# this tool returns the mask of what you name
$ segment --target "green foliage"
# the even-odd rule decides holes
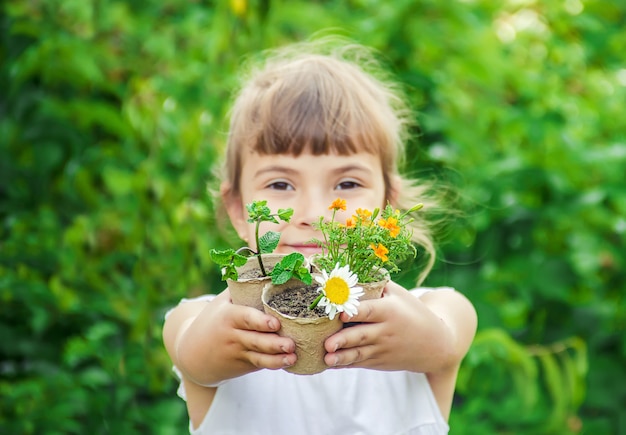
[[[475,421],[489,421],[493,432],[505,432],[510,425],[510,415],[516,415],[516,426],[520,432],[530,433],[541,428],[541,433],[550,434],[577,433],[582,422],[576,414],[585,397],[585,381],[588,374],[587,350],[585,342],[578,337],[547,345],[524,346],[513,340],[503,329],[482,329],[477,335],[457,381],[457,390],[460,396],[478,394],[486,401],[497,406],[485,407],[475,407],[469,415],[458,414],[454,416],[455,432],[471,434],[476,432]],[[518,394],[510,395],[511,385]]]
[[[322,252],[315,258],[316,265],[322,270],[329,273],[336,267],[348,266],[350,271],[358,277],[358,282],[363,283],[373,282],[380,279],[381,269],[385,269],[392,273],[400,271],[398,264],[410,257],[416,258],[417,253],[416,248],[412,242],[412,231],[408,224],[413,221],[409,214],[423,208],[423,203],[401,213],[388,204],[382,211],[377,208],[373,211],[358,208],[356,214],[349,218],[346,223],[341,223],[335,220],[336,212],[340,210],[345,210],[347,205],[345,200],[337,198],[330,207],[333,211],[331,221],[326,221],[322,215],[318,221],[312,225],[321,232],[322,240],[316,239],[312,240],[321,248]]]
[[[211,258],[217,265],[222,267],[222,279],[225,280],[229,279],[237,281],[238,275],[237,267],[241,267],[247,263],[248,257],[240,254],[232,249],[227,249],[223,250],[211,249],[210,254]]]
[[[277,285],[283,284],[292,278],[295,278],[303,282],[309,286],[312,282],[312,277],[309,268],[304,265],[305,260],[302,254],[295,252],[286,255],[274,268],[271,272],[272,282]]]
[[[255,251],[249,247],[242,247],[237,250],[231,249],[221,250],[211,249],[210,254],[212,260],[222,268],[222,279],[238,280],[238,268],[247,263],[249,257],[243,256],[239,252],[247,252],[258,259],[259,268],[262,276],[268,276],[263,260],[263,254],[271,254],[277,247],[281,236],[279,232],[269,231],[260,236],[260,224],[264,222],[279,223],[278,221],[289,222],[293,214],[293,209],[279,209],[276,213],[272,213],[265,200],[258,200],[246,205],[248,216],[247,222],[255,224],[255,238],[258,251]],[[311,276],[307,268],[302,266],[305,261],[304,256],[298,252],[284,256],[269,274],[274,284],[282,284],[294,276],[307,284],[311,284]]]
[[[293,209],[279,209],[276,214],[272,214],[267,204],[266,200],[252,202],[246,205],[249,217],[247,222],[255,223],[255,237],[258,250],[258,254],[272,253],[278,245],[280,237],[280,233],[269,231],[259,237],[259,230],[261,222],[270,222],[278,224],[280,220],[284,222],[289,222],[293,214]]]
[[[259,249],[259,254],[264,254],[271,253],[275,250],[278,245],[280,238],[280,233],[276,232],[268,231],[260,237],[258,237]]]
[[[0,359],[0,433],[162,433],[183,433],[188,421],[160,338],[164,312],[184,297],[223,290],[218,269],[209,256],[211,247],[224,245],[232,238],[205,190],[218,185],[210,171],[224,147],[228,102],[244,55],[307,37],[320,30],[345,35],[377,49],[406,90],[419,124],[407,146],[406,170],[420,176],[431,176],[458,187],[466,214],[441,246],[441,261],[426,284],[454,286],[467,295],[479,311],[479,334],[463,365],[450,422],[453,433],[624,433],[626,394],[626,275],[626,188],[626,134],[622,120],[626,95],[624,2],[615,0],[549,2],[484,0],[455,2],[397,0],[216,2],[81,0],[4,1],[0,7]],[[412,268],[403,268],[398,280],[411,286]]]
[[[276,214],[273,214],[267,204],[267,200],[259,200],[246,205],[246,207],[249,217],[247,222],[258,224],[262,222],[272,222],[278,224],[280,219],[281,220],[288,223],[293,215],[293,209],[279,209]]]

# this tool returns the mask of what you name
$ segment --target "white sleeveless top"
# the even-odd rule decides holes
[[[190,421],[190,435],[326,435],[334,433],[352,435],[433,435],[448,434],[449,428],[439,409],[425,374],[402,371],[392,372],[355,368],[328,369],[315,375],[297,375],[281,370],[263,370],[226,381],[219,386],[210,409],[199,427],[194,429]],[[418,296],[433,289],[418,289],[411,292]],[[186,399],[182,382],[177,393],[181,398]],[[211,296],[207,295],[201,299],[211,300]]]

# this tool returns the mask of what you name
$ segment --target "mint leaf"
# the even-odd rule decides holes
[[[302,254],[297,252],[295,252],[287,255],[281,259],[280,263],[282,267],[287,270],[294,270],[300,266],[304,262],[304,258]]]
[[[295,277],[296,278],[308,285],[311,284],[312,280],[311,274],[307,268],[302,266],[304,262],[304,257],[301,253],[295,252],[284,256],[279,263],[274,268],[271,274],[273,284],[282,284]]]
[[[249,257],[244,256],[236,253],[234,253],[232,257],[232,262],[236,267],[240,267],[246,264],[249,258]]]
[[[210,252],[210,256],[212,260],[217,264],[222,267],[227,266],[231,261],[234,255],[237,255],[233,249],[220,250],[212,249]]]
[[[280,233],[271,231],[269,231],[259,238],[259,243],[258,250],[259,248],[259,253],[264,254],[271,253],[275,250],[278,245],[280,237]]]
[[[222,269],[222,280],[225,281],[228,279],[235,281],[238,279],[238,273],[236,269],[233,265],[228,265]]]
[[[294,212],[294,210],[290,208],[288,209],[279,209],[277,213],[278,217],[285,222],[289,222]]]
[[[272,283],[276,285],[283,284],[287,282],[288,280],[292,278],[292,273],[291,271],[283,270],[279,270],[280,268],[279,267],[275,267],[272,271],[271,276]]]
[[[309,286],[312,282],[312,278],[311,274],[308,269],[304,267],[299,267],[294,273],[294,277],[298,279]]]
[[[246,207],[249,217],[248,222],[252,223],[257,222],[263,221],[270,220],[271,210],[266,206],[267,202],[265,199],[261,201],[255,201],[251,204],[247,204]]]

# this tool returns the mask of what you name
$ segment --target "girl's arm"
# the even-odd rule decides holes
[[[459,292],[446,290],[432,291],[418,298],[397,284],[390,281],[385,290],[381,299],[364,301],[360,304],[358,314],[350,319],[342,313],[341,320],[364,323],[340,331],[327,339],[325,346],[328,353],[325,358],[327,365],[363,367],[381,370],[403,370],[426,373],[443,414],[446,418],[449,414],[459,367],[473,340],[477,325],[477,317],[473,305]]]

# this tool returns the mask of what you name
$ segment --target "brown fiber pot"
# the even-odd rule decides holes
[[[259,269],[258,260],[256,257],[250,257],[245,265],[236,268],[240,278],[236,281],[228,279],[227,284],[233,304],[248,306],[263,311],[263,305],[261,301],[261,294],[265,285],[271,281],[270,276],[255,278],[241,278],[242,274]],[[263,254],[262,258],[264,266],[268,273],[286,254]]]
[[[361,301],[371,299],[377,299],[381,297],[385,286],[389,282],[390,278],[389,272],[385,269],[382,269],[383,277],[382,275],[381,280],[373,282],[365,283],[358,283],[357,285],[363,288],[364,294],[358,299]]]
[[[303,282],[293,279],[282,285],[267,284],[264,288],[262,295],[263,306],[266,313],[275,317],[281,322],[281,328],[278,332],[279,335],[289,337],[294,340],[296,347],[297,362],[292,366],[285,368],[286,371],[297,374],[312,374],[319,373],[328,368],[324,361],[325,354],[324,343],[326,339],[336,332],[343,328],[343,324],[337,315],[332,321],[326,316],[318,318],[296,318],[282,313],[269,306],[268,301],[275,295],[295,287],[303,286]]]

